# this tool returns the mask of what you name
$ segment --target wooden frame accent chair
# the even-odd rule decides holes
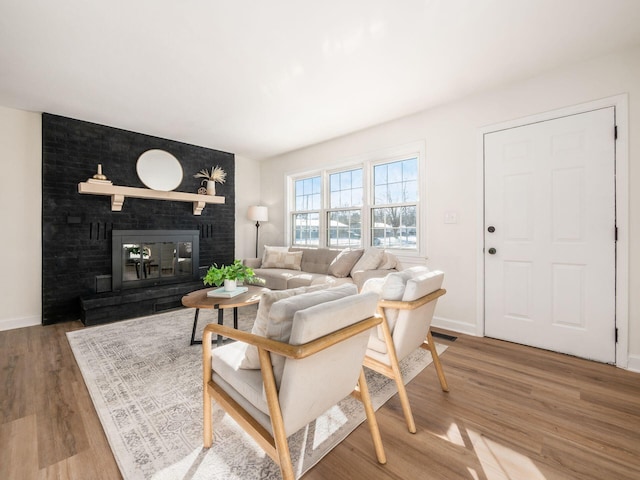
[[[371,402],[362,365],[371,331],[383,320],[375,315],[377,300],[376,294],[358,294],[355,285],[345,286],[301,294],[274,302],[270,308],[269,321],[274,321],[278,330],[291,329],[287,341],[281,341],[215,324],[206,325],[203,336],[204,427],[203,438],[205,448],[211,447],[213,442],[212,401],[217,402],[265,451],[280,467],[284,480],[295,479],[287,438],[343,399],[351,394],[363,402],[378,462],[384,464],[386,459],[374,411]],[[249,369],[240,367],[248,349],[257,349],[260,369]],[[213,334],[238,340],[214,349],[210,348]],[[349,293],[337,299],[335,292]],[[282,318],[290,316],[289,321],[283,326]]]
[[[438,298],[447,292],[441,288],[445,273],[438,271],[430,271],[425,267],[414,267],[396,273],[392,273],[381,279],[370,279],[364,284],[363,291],[375,291],[380,297],[377,309],[383,320],[382,324],[372,333],[364,362],[365,366],[394,380],[396,384],[406,422],[409,432],[416,433],[416,428],[405,386],[398,363],[416,349],[425,344],[431,353],[442,390],[448,393],[449,389],[430,330],[431,323]]]

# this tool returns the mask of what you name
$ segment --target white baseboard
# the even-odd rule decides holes
[[[0,331],[33,326],[41,325],[42,321],[40,316],[31,316],[28,317],[0,319]]]
[[[432,322],[432,326],[449,330],[473,336],[477,336],[476,330],[476,326],[466,323],[455,320],[434,316]]]
[[[640,355],[629,355],[628,360],[627,368],[626,369],[631,371],[640,373]]]
[[[434,316],[432,322],[433,327],[444,329],[473,336],[478,336],[475,325],[473,325],[455,320]],[[620,367],[627,370],[640,373],[640,355],[629,355],[627,365],[626,367]]]

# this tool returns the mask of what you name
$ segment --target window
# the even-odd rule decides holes
[[[327,245],[331,247],[354,247],[362,245],[362,219],[363,189],[362,168],[329,174],[330,203],[328,213]]]
[[[375,165],[373,169],[374,205],[371,210],[371,236],[373,245],[388,248],[410,249],[417,250],[417,213],[418,191],[418,179],[417,158],[403,160]]]
[[[294,190],[295,206],[295,210],[293,214],[294,245],[299,245],[318,246],[320,238],[319,234],[320,230],[319,219],[320,221],[321,197],[321,176],[317,176],[296,180]]]
[[[392,152],[386,158],[391,160],[372,159],[337,170],[324,170],[311,175],[290,177],[289,215],[291,244],[299,246],[324,246],[333,248],[362,247],[370,246],[416,252],[420,250],[419,228],[420,208],[420,176],[419,159],[422,154]]]

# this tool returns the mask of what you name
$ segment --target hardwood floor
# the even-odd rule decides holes
[[[418,430],[414,435],[407,432],[397,396],[392,398],[377,414],[388,461],[385,466],[377,465],[367,425],[362,425],[304,476],[308,480],[328,479],[541,479],[640,479],[640,375],[609,366],[491,339],[459,335],[456,341],[435,340],[451,346],[441,357],[451,392],[442,393],[432,365],[409,384],[408,391]],[[44,327],[34,327],[0,332],[0,479],[119,479],[120,474],[65,336],[66,331],[83,328],[78,321]]]

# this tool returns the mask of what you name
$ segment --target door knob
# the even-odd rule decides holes
[[[497,252],[495,248],[489,248],[488,251],[488,253],[492,255],[496,254],[496,252]]]
[[[489,226],[487,230],[488,230],[489,233],[494,233],[495,231],[495,227],[493,226]]]

